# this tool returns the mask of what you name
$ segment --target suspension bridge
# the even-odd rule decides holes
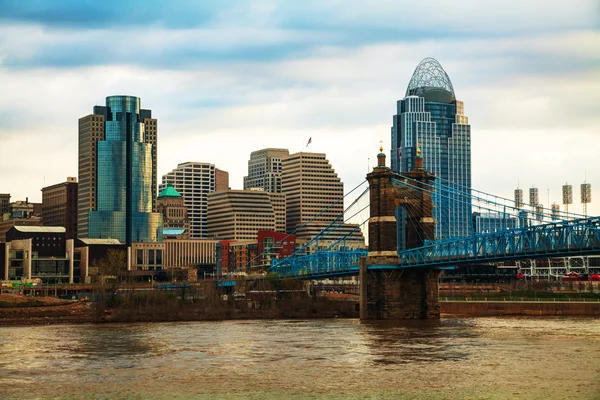
[[[439,318],[439,306],[437,302],[437,279],[441,270],[467,264],[482,264],[600,254],[600,218],[584,216],[560,211],[557,207],[546,208],[539,204],[526,204],[453,183],[430,174],[424,169],[420,155],[415,160],[415,169],[407,173],[398,173],[385,166],[385,154],[379,153],[377,166],[367,176],[367,180],[356,187],[349,194],[362,187],[367,186],[351,205],[317,236],[301,247],[290,257],[272,261],[270,272],[285,278],[316,279],[360,275],[361,293],[361,318],[369,319],[404,318]],[[368,242],[368,249],[349,240],[349,236],[357,231],[364,232]],[[355,228],[340,238],[335,232],[348,232],[349,223]]]

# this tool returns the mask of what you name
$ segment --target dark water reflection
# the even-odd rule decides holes
[[[373,363],[386,365],[395,364],[406,364],[420,362],[424,363],[457,360],[466,360],[470,353],[463,347],[467,345],[472,347],[478,345],[476,340],[470,340],[478,335],[471,329],[461,329],[469,325],[463,320],[443,321],[439,320],[425,321],[418,321],[376,321],[363,323],[365,329],[365,339],[374,358]]]
[[[362,322],[355,320],[240,321],[186,323],[40,326],[0,328],[0,368],[1,398],[257,398],[596,398],[600,390],[600,323],[598,319],[518,318],[446,319],[438,321]]]

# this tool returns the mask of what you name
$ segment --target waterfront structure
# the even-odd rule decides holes
[[[189,221],[187,208],[184,203],[183,196],[170,184],[169,184],[159,193],[157,200],[157,212],[162,213],[163,223],[163,238],[167,237],[181,239],[189,239]]]
[[[202,270],[210,270],[214,272],[216,262],[216,249],[218,241],[214,240],[199,240],[195,239],[185,240],[178,240],[164,239],[165,249],[165,256],[164,263],[166,269],[188,269],[192,268]]]
[[[217,276],[224,276],[230,274],[234,276],[242,276],[247,275],[259,267],[258,246],[257,240],[224,240],[219,242],[216,249],[217,255]]]
[[[354,224],[343,224],[343,184],[324,153],[299,152],[282,158],[282,191],[286,196],[286,232],[295,234],[299,243],[305,243],[322,232],[335,221],[338,226],[334,229],[329,229],[320,244],[323,244],[338,240],[352,233],[352,239],[361,243],[364,248],[364,237]]]
[[[257,239],[258,265],[268,269],[271,265],[271,259],[282,259],[291,256],[296,250],[296,236],[288,234],[274,231],[259,231],[257,234]]]
[[[0,279],[5,280],[39,279],[47,283],[74,282],[74,240],[65,238],[66,231],[64,227],[18,226],[13,226],[6,233],[6,242],[0,248],[1,269]]]
[[[131,265],[130,270],[136,270],[159,271],[164,269],[165,242],[134,242],[131,247]]]
[[[162,182],[158,190],[163,191],[169,184],[183,196],[184,203],[187,208],[190,227],[190,238],[195,239],[207,239],[208,235],[207,230],[207,219],[208,193],[227,190],[229,185],[229,177],[227,172],[217,169],[214,164],[197,162],[186,162],[180,164],[174,169],[162,177]]]
[[[456,99],[455,93],[450,79],[437,60],[430,58],[426,58],[418,64],[408,85],[405,97],[397,102],[397,113],[393,118],[393,125],[391,129],[391,169],[400,172],[410,172],[414,167],[414,159],[420,149],[425,169],[439,178],[435,180],[434,207],[434,215],[436,220],[445,222],[436,225],[436,238],[442,240],[447,238],[468,236],[471,231],[471,205],[463,199],[468,197],[471,184],[471,131],[468,119],[464,114],[464,104]],[[402,241],[404,225],[398,224],[399,249],[403,249],[406,245]],[[396,213],[396,218],[400,221],[405,221],[407,213],[401,206]],[[456,191],[465,193],[460,195]]]
[[[208,195],[207,229],[209,238],[219,240],[256,240],[258,231],[265,230],[273,230],[284,225],[285,210],[278,210],[277,205],[282,206],[283,193],[271,193],[260,190],[228,190],[224,192],[213,192]]]
[[[288,149],[270,148],[253,151],[248,162],[248,175],[244,177],[244,190],[255,189],[261,189],[268,192],[281,193],[282,189],[281,183],[282,163],[282,158],[289,155]]]
[[[68,177],[65,182],[42,188],[42,222],[44,226],[63,226],[66,230],[65,238],[69,239],[73,239],[77,237],[77,192],[78,186],[76,177]]]
[[[151,110],[141,109],[141,100],[133,96],[108,96],[106,100],[106,106],[95,106],[92,114],[79,119],[79,177],[78,200],[78,234],[80,238],[109,238],[116,239],[128,245],[135,241],[162,241],[162,222],[160,214],[155,213],[157,134],[157,120],[153,118]]]
[[[129,261],[130,249],[124,244],[117,239],[80,238],[75,240],[73,261],[74,267],[74,276],[75,282],[90,283],[93,279],[95,280],[102,274],[101,267],[108,258],[110,258],[111,253],[120,255],[126,259],[128,264],[127,269],[131,269]]]

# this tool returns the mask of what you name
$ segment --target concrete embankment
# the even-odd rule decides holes
[[[446,316],[469,316],[473,317],[482,316],[512,316],[516,315],[531,316],[600,316],[600,302],[550,302],[520,301],[516,302],[504,301],[440,301],[440,305],[441,313]]]

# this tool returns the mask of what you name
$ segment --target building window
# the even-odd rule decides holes
[[[149,262],[147,262],[151,265],[154,265],[155,263],[155,250],[150,250],[148,251],[149,257]]]
[[[139,265],[143,264],[143,250],[137,250],[137,264]]]

